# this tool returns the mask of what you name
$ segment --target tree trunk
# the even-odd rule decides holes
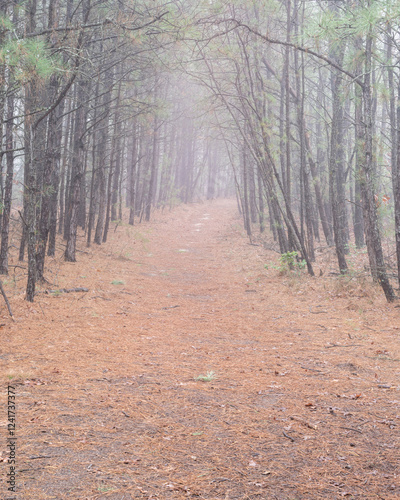
[[[257,180],[258,186],[259,208],[259,217],[260,233],[263,233],[265,229],[264,212],[264,197],[263,192],[262,179],[261,175],[260,168],[257,168]]]
[[[27,200],[25,217],[27,226],[28,265],[28,275],[26,293],[26,300],[30,302],[34,301],[35,290],[36,286],[36,198],[36,172],[33,145],[35,141],[35,131],[33,127],[30,127],[28,136],[30,140],[30,144],[25,144],[25,148],[29,148],[29,156],[30,162],[28,171],[26,188],[27,192]]]
[[[103,118],[99,123],[99,127],[101,127],[100,136],[100,143],[98,149],[98,161],[97,166],[99,178],[99,210],[94,239],[94,243],[100,245],[102,241],[106,213],[107,203],[106,167],[106,157],[107,145],[109,137],[109,122],[110,106],[112,83],[113,76],[110,70],[105,74],[105,85],[108,87],[103,96]],[[109,159],[109,167],[111,170],[111,163]]]
[[[130,208],[129,217],[129,224],[134,225],[135,208],[136,192],[135,188],[136,182],[136,173],[138,161],[138,153],[137,149],[138,143],[138,134],[136,120],[134,120],[132,128],[133,129],[132,146],[132,152],[130,170],[129,180],[127,188],[129,191],[129,210]]]
[[[57,128],[57,108],[49,114],[47,121],[47,136],[43,162],[43,170],[42,183],[40,187],[41,200],[40,213],[40,217],[38,225],[37,245],[36,254],[36,264],[37,280],[42,280],[44,277],[44,267],[50,220],[50,210],[52,195],[52,178],[55,172],[58,150],[58,146],[57,141],[58,137]],[[50,105],[57,94],[59,85],[59,81],[57,76],[51,76],[48,90],[48,105]]]
[[[342,97],[342,75],[338,70],[331,68],[332,109],[331,140],[330,158],[329,161],[329,191],[333,222],[333,229],[336,252],[340,273],[346,273],[348,268],[346,260],[346,243],[344,227],[345,225],[343,218],[345,213],[341,194],[343,189],[341,184],[343,181],[342,175],[344,158],[343,151],[343,122],[344,118]],[[344,55],[345,47],[342,42],[336,49],[331,49],[331,56],[339,66],[342,64]]]
[[[146,211],[145,220],[148,221],[150,220],[150,216],[152,204],[154,198],[154,194],[157,174],[158,158],[158,148],[159,124],[157,114],[154,119],[153,136],[152,155],[151,168],[150,179],[147,198],[146,205]]]
[[[9,227],[11,207],[14,166],[13,139],[14,111],[14,96],[10,94],[7,98],[7,110],[6,133],[6,159],[7,169],[3,202],[3,211],[1,237],[0,258],[0,274],[8,275],[8,267]],[[13,79],[10,74],[10,82],[11,84]]]
[[[61,169],[60,176],[61,178],[59,190],[59,213],[58,230],[58,234],[62,234],[64,226],[65,195],[65,187],[66,165],[68,157],[68,151],[69,137],[71,125],[71,100],[69,100],[66,124],[64,133],[63,144],[63,155],[61,161]]]
[[[333,239],[331,226],[329,224],[327,216],[325,210],[323,198],[321,191],[320,184],[320,180],[317,172],[317,168],[311,154],[311,149],[309,137],[306,131],[305,134],[305,144],[307,153],[308,163],[309,165],[315,192],[316,200],[322,226],[325,238],[328,246],[332,246],[334,243]]]
[[[363,199],[364,215],[364,219],[371,243],[368,251],[374,254],[377,274],[377,278],[385,294],[387,301],[392,302],[396,297],[392,287],[387,276],[382,247],[378,222],[377,209],[374,197],[373,147],[373,139],[372,106],[371,83],[372,37],[370,33],[366,36],[365,63],[365,72],[363,94],[364,114],[364,118],[363,122],[364,126],[363,132],[365,137],[363,162],[361,170],[361,187]]]
[[[67,242],[64,256],[66,261],[72,262],[76,262],[76,246],[79,208],[81,192],[81,186],[83,173],[84,149],[84,140],[83,136],[85,128],[87,104],[86,91],[86,82],[82,78],[78,84],[77,97],[77,107],[73,139],[73,149],[71,169],[70,192],[70,218],[68,226]]]
[[[243,146],[242,153],[242,165],[243,187],[243,209],[244,225],[248,236],[250,239],[252,235],[251,226],[250,213],[248,193],[248,184],[247,161],[247,155],[245,150],[246,146]]]
[[[122,155],[121,146],[121,130],[120,113],[117,111],[115,115],[115,123],[116,121],[115,130],[114,147],[115,151],[112,153],[115,160],[115,167],[113,175],[112,193],[111,204],[111,220],[117,220],[117,213],[118,195],[121,172],[121,159]],[[121,87],[122,83],[120,82],[118,89],[117,110],[120,102],[121,92]]]

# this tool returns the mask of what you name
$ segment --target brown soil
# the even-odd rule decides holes
[[[151,223],[138,226],[118,226],[105,246],[86,249],[82,235],[78,264],[64,263],[61,256],[49,261],[47,278],[54,283],[41,289],[87,287],[90,292],[38,294],[35,304],[24,302],[23,279],[5,284],[17,321],[11,322],[3,305],[0,358],[2,370],[2,436],[7,436],[6,383],[17,387],[17,499],[215,499],[400,499],[400,394],[399,306],[389,305],[370,285],[342,288],[336,277],[330,278],[325,264],[324,275],[314,279],[294,273],[283,276],[265,263],[277,262],[275,255],[247,242],[233,200],[177,207],[172,212],[158,213]],[[7,448],[2,438],[2,497],[6,499]],[[209,374],[209,381],[195,379]]]

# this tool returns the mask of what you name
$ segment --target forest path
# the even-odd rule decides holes
[[[86,286],[89,293],[39,295],[34,305],[27,304],[18,288],[12,298],[18,322],[3,327],[2,373],[17,386],[18,484],[21,499],[179,499],[184,498],[237,499],[399,498],[400,439],[399,435],[400,395],[399,309],[386,305],[380,297],[332,297],[322,280],[302,276],[283,278],[263,265],[277,259],[260,247],[250,245],[244,236],[234,200],[216,201],[179,207],[170,212],[156,213],[153,222],[133,227],[118,226],[106,246],[85,249],[83,237],[80,241],[79,263],[71,264],[55,258],[49,271],[59,287]],[[195,379],[209,373],[209,382]]]

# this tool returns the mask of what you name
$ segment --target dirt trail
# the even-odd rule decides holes
[[[243,235],[233,200],[178,207],[170,213],[157,214],[151,224],[117,227],[106,246],[86,249],[82,235],[78,264],[63,263],[60,256],[51,263],[48,277],[57,283],[52,288],[88,287],[89,293],[40,295],[32,306],[23,301],[22,284],[8,285],[18,322],[3,319],[1,361],[4,388],[9,380],[17,386],[18,477],[19,499],[179,499],[183,498],[226,499],[400,499],[399,463],[400,386],[399,309],[385,304],[381,297],[332,297],[322,278],[283,278],[263,265],[276,258],[260,247],[250,245]],[[209,381],[195,380],[199,376],[209,374]],[[5,432],[5,414],[0,423]],[[4,446],[1,459],[7,458]],[[0,487],[4,489],[5,474]]]

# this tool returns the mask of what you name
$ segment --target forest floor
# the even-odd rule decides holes
[[[58,258],[48,260],[47,279],[53,283],[39,290],[86,287],[89,292],[38,294],[33,305],[24,301],[24,280],[11,273],[6,285],[16,321],[11,322],[2,304],[0,356],[2,384],[0,421],[2,440],[1,499],[7,498],[6,474],[8,470],[6,384],[17,388],[17,500],[78,499],[282,499],[400,499],[400,305],[386,303],[380,290],[357,278],[345,281],[329,272],[336,267],[329,250],[321,249],[315,271],[323,276],[311,278],[301,271],[280,274],[277,254],[248,243],[234,201],[226,200],[181,206],[169,211],[155,213],[153,221],[132,227],[126,225],[112,226],[108,243],[87,249],[81,234],[77,264],[63,262],[61,240]]]

